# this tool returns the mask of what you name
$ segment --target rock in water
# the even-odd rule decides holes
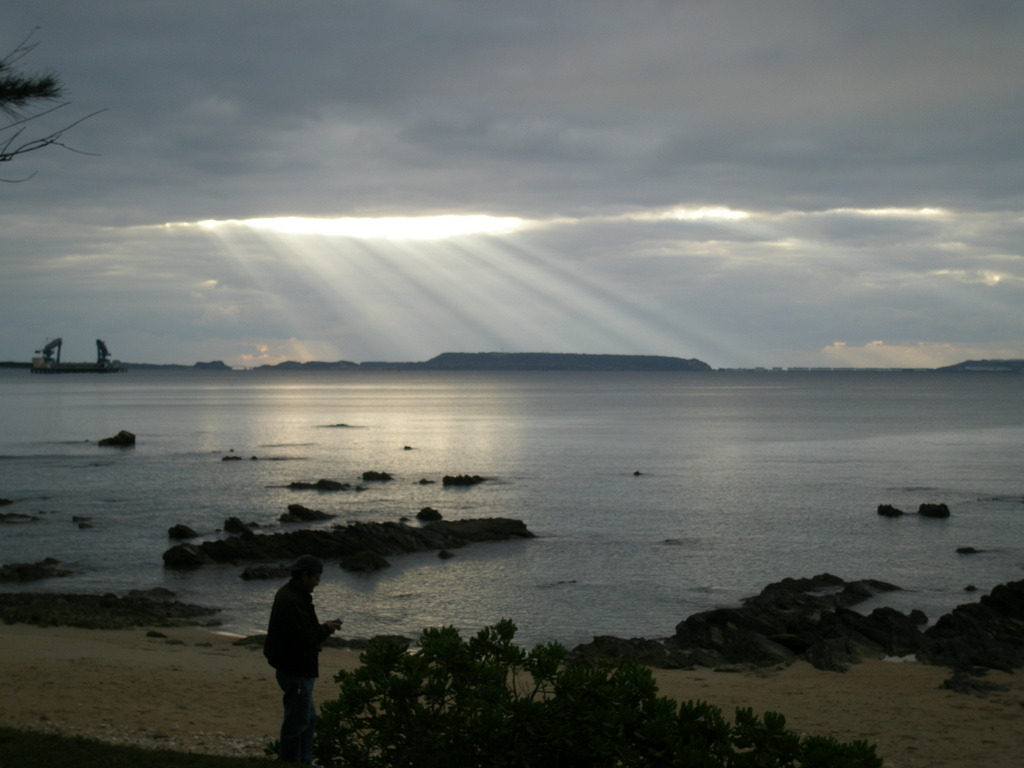
[[[122,429],[117,435],[99,440],[99,446],[128,447],[136,445],[136,435]]]

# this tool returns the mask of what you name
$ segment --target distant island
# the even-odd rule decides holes
[[[365,362],[357,366],[362,369],[383,369],[457,371],[475,370],[480,371],[712,371],[711,366],[700,360],[661,356],[640,355],[550,353],[517,353],[484,352],[480,353],[444,353],[424,362],[405,363]]]
[[[258,366],[255,370],[393,370],[448,371],[712,371],[711,366],[699,360],[660,356],[599,354],[482,352],[478,353],[444,353],[424,362],[392,362],[374,361],[358,363],[348,361],[326,362],[313,361],[303,363],[288,361],[273,365]]]
[[[1020,359],[1012,359],[1010,360],[971,360],[935,369],[939,371],[993,372],[1009,372],[1024,373],[1024,360]]]
[[[581,371],[690,372],[725,371],[759,373],[807,373],[908,372],[1024,373],[1024,359],[970,360],[939,368],[815,368],[795,367],[714,369],[702,360],[648,355],[554,353],[510,353],[498,352],[460,353],[448,352],[422,362],[395,362],[373,361],[360,363],[342,360],[333,362],[315,361],[286,361],[278,364],[257,366],[251,370],[276,371],[406,370],[417,371]],[[192,364],[119,363],[130,370],[180,370],[229,371],[234,370],[221,360]],[[0,360],[0,368],[30,368],[32,363]]]
[[[220,370],[229,371],[233,369],[221,360],[206,362],[197,362],[192,365],[176,364],[129,363],[121,363],[130,369],[143,370],[157,369],[164,370]]]

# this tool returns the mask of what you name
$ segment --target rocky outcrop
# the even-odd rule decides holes
[[[447,475],[443,477],[442,484],[445,486],[472,486],[486,481],[486,478],[476,475],[457,475],[453,476]]]
[[[926,641],[917,656],[928,663],[960,669],[979,667],[1008,670],[1024,667],[1024,580],[997,585],[989,594],[982,596],[979,602],[961,605],[942,617],[924,633]]]
[[[827,573],[807,579],[789,579],[767,586],[759,595],[743,600],[740,607],[717,609],[694,614],[677,625],[674,636],[655,640],[600,637],[573,650],[573,657],[582,663],[601,656],[630,656],[652,666],[671,668],[691,666],[728,667],[733,666],[766,667],[804,659],[817,668],[840,672],[866,658],[916,655],[922,662],[962,669],[992,668],[1006,670],[1024,667],[1024,580],[998,586],[976,604],[961,605],[924,632],[921,628],[928,622],[923,613],[916,610],[907,615],[888,607],[877,608],[865,616],[851,607],[877,593],[899,589],[893,585],[873,580],[846,582]]]
[[[919,516],[934,518],[947,518],[951,515],[948,506],[944,503],[921,503],[917,512]]]
[[[133,591],[122,597],[111,594],[104,595],[45,593],[22,593],[18,594],[0,593],[0,619],[5,623],[25,623],[40,626],[70,626],[94,629],[118,629],[131,627],[192,625],[196,624],[215,625],[215,620],[199,620],[217,613],[220,609],[184,603],[176,600],[174,594],[167,590],[159,588],[146,591]]]
[[[295,490],[339,491],[348,490],[352,488],[351,484],[327,479],[321,479],[315,482],[296,481],[289,484],[288,488]]]
[[[101,446],[130,447],[136,445],[136,437],[133,433],[123,430],[116,435],[111,437],[100,439],[98,443]]]
[[[224,523],[223,530],[228,533],[235,534],[245,537],[250,537],[254,536],[252,528],[258,526],[254,523],[246,523],[237,517],[233,516],[226,519]]]
[[[325,520],[334,518],[334,515],[317,510],[311,509],[299,504],[290,504],[287,508],[287,512],[282,514],[279,518],[280,522],[294,523],[299,522],[312,522]]]
[[[60,562],[53,558],[47,558],[34,563],[11,563],[0,566],[0,582],[18,582],[33,581],[57,577],[64,577],[69,575],[73,572],[63,568],[59,568]]]
[[[242,580],[257,580],[284,579],[289,578],[290,574],[285,565],[256,565],[245,568],[241,575]]]
[[[199,536],[198,532],[186,525],[182,524],[178,524],[171,526],[168,530],[168,537],[173,539],[180,540],[196,538]]]
[[[38,522],[39,518],[35,516],[21,513],[0,513],[0,523],[25,523]]]
[[[411,552],[458,548],[470,543],[534,537],[522,521],[504,518],[485,518],[454,521],[438,521],[417,528],[401,523],[353,523],[324,530],[303,530],[284,533],[256,534],[204,542],[200,544],[186,543],[178,544],[163,554],[164,567],[178,569],[194,568],[213,563],[262,562],[293,559],[303,554],[311,554],[322,559],[343,559],[366,551],[384,557]]]
[[[437,510],[429,506],[420,509],[416,516],[418,520],[429,522],[441,520],[443,515]]]
[[[723,662],[751,664],[761,666],[791,662],[801,655],[820,669],[842,669],[860,656],[875,649],[891,654],[891,648],[879,646],[877,640],[884,637],[892,624],[899,624],[898,618],[885,614],[866,619],[848,608],[875,594],[899,589],[891,584],[868,580],[848,582],[827,573],[808,579],[788,579],[769,585],[758,595],[744,600],[741,608],[716,610],[695,614],[677,625],[673,641],[677,646],[718,654]]]
[[[920,517],[941,518],[946,518],[950,516],[950,511],[947,504],[943,503],[923,503],[919,505],[917,513]],[[904,511],[889,504],[880,504],[877,508],[878,515],[888,517],[899,517],[904,515]]]

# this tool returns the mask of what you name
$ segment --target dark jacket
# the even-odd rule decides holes
[[[276,594],[271,611],[267,634],[264,645],[264,654],[272,667],[283,673],[305,678],[318,677],[318,656],[323,643],[330,633],[328,627],[319,622],[313,604],[312,595],[293,579],[281,587]]]

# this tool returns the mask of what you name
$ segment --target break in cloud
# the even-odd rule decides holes
[[[106,108],[67,136],[79,155],[54,148],[24,156],[0,169],[6,180],[36,174],[26,182],[0,185],[1,359],[24,360],[49,337],[63,336],[67,359],[87,359],[98,336],[124,361],[187,362],[216,359],[243,366],[288,359],[423,360],[444,351],[561,351],[659,354],[701,358],[714,366],[936,366],[971,358],[1024,357],[1020,119],[1024,111],[1023,6],[1002,1],[906,3],[558,0],[500,4],[450,0],[162,2],[36,0],[0,10],[7,51],[34,28],[40,45],[23,64],[61,72],[72,101],[41,126]]]

